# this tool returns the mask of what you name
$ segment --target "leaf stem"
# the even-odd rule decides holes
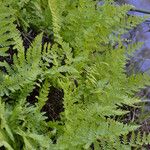
[[[129,11],[133,11],[146,14],[150,14],[150,11],[148,11],[140,9],[132,9]]]

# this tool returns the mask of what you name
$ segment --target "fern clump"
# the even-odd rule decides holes
[[[132,7],[128,5],[118,6],[114,4],[112,0],[105,1],[101,6],[96,2],[92,0],[77,0],[73,1],[69,0],[61,1],[56,0],[40,1],[36,0],[34,1],[1,1],[2,8],[0,18],[4,22],[1,28],[1,35],[0,42],[2,49],[0,55],[4,57],[9,54],[7,50],[11,47],[17,51],[13,56],[13,64],[10,64],[5,61],[1,62],[1,66],[7,71],[0,71],[0,79],[1,83],[0,88],[0,146],[12,150],[27,149],[68,150],[73,150],[92,149],[91,145],[96,149],[131,149],[132,146],[138,147],[149,142],[149,135],[143,134],[143,136],[137,135],[138,139],[134,140],[134,131],[140,127],[135,122],[125,124],[117,118],[130,112],[121,108],[125,105],[134,107],[140,102],[139,98],[135,96],[135,92],[149,84],[149,77],[145,74],[134,74],[127,76],[125,72],[126,56],[127,51],[120,36],[125,33],[130,29],[138,24],[143,20],[140,17],[128,16],[127,13]],[[26,20],[29,26],[39,21],[34,15],[39,9],[46,10],[40,14],[42,18],[48,16],[48,25],[45,25],[43,21],[37,24],[40,30],[46,29],[49,33],[52,32],[53,38],[51,43],[42,43],[42,33],[37,36],[27,51],[24,48],[22,39],[18,30],[16,30],[16,23],[18,22],[23,25],[22,20],[24,14],[21,10],[21,17],[16,15],[21,8],[25,9],[30,17]],[[63,110],[59,115],[57,121],[54,117],[48,118],[43,108],[48,102],[50,98],[49,95],[52,87],[61,89],[63,97]],[[32,94],[36,87],[38,87],[38,94],[32,98],[33,104],[27,100]],[[132,138],[128,139],[129,133],[133,133]],[[31,11],[33,6],[36,6],[34,10],[32,15]],[[13,13],[9,14],[8,9],[11,9]],[[35,3],[29,7],[28,3]]]

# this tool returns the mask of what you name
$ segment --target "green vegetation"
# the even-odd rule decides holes
[[[100,6],[96,1],[90,0],[32,0],[5,0],[7,1],[0,0],[0,29],[0,57],[5,58],[10,57],[9,48],[14,50],[13,61],[11,64],[4,60],[0,64],[1,68],[0,75],[0,94],[1,98],[0,103],[0,146],[10,150],[69,150],[95,149],[95,150],[104,149],[108,150],[117,149],[122,149],[126,150],[132,147],[140,148],[144,144],[150,143],[150,135],[137,133],[136,135],[134,131],[139,128],[139,125],[131,121],[125,124],[120,118],[130,112],[122,106],[136,107],[141,100],[134,94],[145,86],[150,84],[150,78],[145,74],[133,74],[129,76],[126,75],[125,66],[127,58],[127,53],[130,54],[132,50],[126,50],[122,43],[121,35],[127,32],[141,22],[143,18],[126,15],[132,7],[128,5],[119,6],[114,4],[112,0],[106,0],[104,4]],[[49,94],[53,87],[60,90],[63,96],[63,108],[57,119],[53,118],[48,118],[43,109],[49,98]],[[43,32],[36,36],[29,49],[25,50],[20,32],[16,29],[21,28],[26,32],[31,28],[39,32]],[[51,35],[50,42],[42,43],[43,33]],[[30,98],[35,88],[38,88],[38,94],[34,97]],[[128,136],[130,132],[132,136]]]

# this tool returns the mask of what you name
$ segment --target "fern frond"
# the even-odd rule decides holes
[[[7,74],[3,73],[2,80],[1,79],[2,85],[1,83],[0,88],[1,90],[0,95],[8,95],[8,94],[10,91],[13,92],[20,89],[26,85],[31,83],[35,81],[37,78],[37,77],[41,72],[42,71],[40,67],[41,55],[41,46],[38,44],[41,43],[41,35],[39,35],[35,40],[35,41],[32,48],[31,47],[27,53],[27,57],[25,61],[25,55],[20,54],[21,58],[15,58],[19,60],[14,62],[16,62],[13,66],[11,70],[14,72],[10,74]],[[18,52],[19,54],[21,53],[19,52]],[[34,58],[34,62],[33,60]]]
[[[24,145],[25,147],[32,146],[33,149],[37,149],[38,145],[39,146],[42,148],[50,148],[51,142],[51,141],[48,136],[48,126],[42,121],[46,118],[44,117],[43,117],[41,113],[36,111],[37,108],[32,107],[34,106],[29,106],[25,104],[25,100],[24,103],[19,102],[13,107],[15,108],[9,107],[8,108],[9,104],[7,106],[3,103],[1,101],[0,105],[0,109],[1,113],[0,118],[0,128],[1,126],[0,133],[0,140],[2,137],[2,141],[1,139],[0,144],[3,144],[7,149],[8,145],[10,147],[14,147],[11,149],[20,149],[19,145],[20,146],[21,146],[19,142],[20,141],[24,140]],[[45,135],[41,135],[41,132],[45,133]],[[31,142],[32,144],[30,145],[29,143]],[[18,137],[18,136],[20,136],[19,140]],[[35,114],[36,112],[36,116]]]
[[[44,82],[43,86],[42,86],[38,97],[38,101],[37,106],[39,109],[40,111],[46,102],[47,101],[50,88],[50,86],[51,86],[49,81],[47,78]]]
[[[49,7],[51,11],[52,16],[53,30],[56,43],[57,42],[60,44],[62,44],[62,38],[60,34],[60,31],[62,22],[61,18],[62,20],[62,14],[64,7],[65,2],[56,0],[48,0]]]
[[[16,19],[14,16],[15,11],[11,8],[4,5],[6,3],[2,3],[1,1],[0,5],[1,3],[0,18],[1,22],[0,26],[1,30],[0,35],[1,39],[0,37],[0,55],[3,56],[8,56],[8,54],[6,53],[9,48],[10,45],[18,45],[18,42],[22,51],[23,46],[22,45],[22,40],[19,39],[21,39],[19,33],[16,28],[16,25],[13,23],[17,20]]]

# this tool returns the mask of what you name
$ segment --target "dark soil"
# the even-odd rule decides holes
[[[64,111],[63,104],[63,100],[64,94],[62,89],[54,88],[56,87],[51,87],[48,97],[48,100],[44,106],[41,111],[44,112],[46,112],[46,116],[48,117],[47,121],[52,120],[59,120],[60,118],[60,113]]]
[[[3,146],[4,147],[0,147],[0,150],[5,150],[7,149]]]
[[[37,86],[35,86],[35,88],[33,90],[27,98],[27,102],[33,105],[37,102],[37,100],[36,96],[39,96],[39,92],[40,88]]]
[[[21,31],[21,35],[23,40],[23,44],[25,48],[26,51],[30,46],[32,42],[37,35],[38,33],[35,31],[31,29],[31,31],[30,29],[28,33],[23,33],[25,32]]]
[[[7,53],[10,54],[8,56],[4,57],[0,56],[0,62],[6,62],[10,65],[14,64],[13,63],[13,56],[16,52],[17,51],[13,50],[13,46],[11,46],[8,51]],[[0,66],[0,70],[4,72],[7,72],[5,67]]]
[[[56,87],[51,87],[48,95],[48,99],[46,103],[43,107],[41,111],[44,112],[45,112],[45,114],[47,118],[46,122],[47,121],[54,120],[59,120],[60,118],[60,113],[64,111],[63,104],[63,98],[64,94],[62,89],[54,88]],[[36,98],[36,96],[39,96],[39,87],[36,86],[27,98],[27,102],[28,102],[33,105],[38,101]]]

